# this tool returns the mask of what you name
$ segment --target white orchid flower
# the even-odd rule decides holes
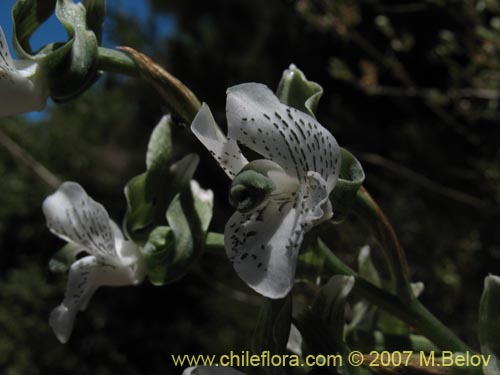
[[[44,77],[39,72],[39,67],[37,63],[27,60],[14,60],[11,55],[8,46],[4,33],[0,26],[0,117],[8,116],[33,111],[39,111],[45,108],[46,102],[48,95]]]
[[[145,271],[139,247],[132,242],[126,240],[117,225],[110,219],[104,207],[89,197],[85,191],[79,184],[72,182],[64,182],[55,193],[46,198],[43,204],[43,211],[46,217],[47,225],[51,232],[69,243],[73,253],[85,252],[90,254],[72,263],[69,273],[69,278],[63,302],[51,312],[49,321],[54,333],[62,343],[66,343],[70,337],[77,312],[85,309],[95,291],[101,286],[118,286],[135,285],[143,281],[145,275]]]
[[[227,138],[217,126],[207,105],[203,104],[191,126],[192,131],[211,153],[230,178],[235,178],[241,171],[263,169],[267,178],[271,180],[271,189],[257,199],[261,202],[255,207],[246,207],[245,203],[251,192],[233,184],[232,191],[241,196],[243,205],[229,220],[225,228],[225,250],[239,276],[251,287],[259,293],[270,298],[282,298],[288,294],[293,285],[297,255],[305,233],[314,226],[333,217],[331,204],[328,198],[338,179],[340,167],[340,149],[334,137],[311,116],[281,103],[267,86],[255,83],[247,83],[228,89],[226,110],[228,125]],[[266,160],[248,162],[241,152],[238,143],[262,155]]]

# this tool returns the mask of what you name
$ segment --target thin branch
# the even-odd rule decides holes
[[[375,286],[360,276],[354,271],[346,265],[319,239],[317,245],[317,249],[325,258],[326,266],[335,274],[354,276],[356,280],[354,287],[353,292],[364,298],[371,303],[379,307],[383,310],[399,318],[414,327],[418,331],[431,340],[435,345],[444,350],[450,350],[460,352],[472,352],[472,349],[458,337],[421,304],[417,298],[409,302],[400,300],[398,297]]]
[[[407,90],[414,91],[419,89],[412,79],[409,73],[397,56],[392,50],[388,50],[389,56],[382,52],[367,39],[353,28],[349,28],[341,22],[333,22],[324,18],[319,17],[311,12],[306,5],[300,11],[306,20],[323,30],[330,30],[341,37],[351,42],[366,54],[375,60],[384,68],[390,72]],[[462,134],[465,134],[463,127],[452,115],[428,98],[424,97],[423,102],[430,111],[438,118],[446,124],[453,127]]]
[[[408,303],[416,298],[410,284],[409,269],[405,253],[397,236],[393,227],[383,211],[377,203],[371,196],[366,189],[362,186],[359,190],[353,203],[352,211],[373,230],[384,251],[391,275],[393,287],[397,294],[401,300]]]
[[[455,189],[444,186],[400,164],[376,154],[361,152],[355,152],[356,156],[359,159],[364,162],[384,168],[432,192],[465,205],[469,206],[478,210],[489,212],[498,212],[500,207],[491,207],[490,204],[476,197]]]
[[[360,87],[369,95],[374,95],[398,97],[409,97],[413,98],[418,97],[431,100],[434,95],[434,93],[439,92],[445,97],[455,99],[460,99],[464,98],[488,100],[495,100],[500,99],[500,91],[491,89],[479,88],[469,88],[451,89],[446,91],[442,91],[436,88],[428,88],[410,89],[402,87],[385,86],[377,85],[367,86],[357,85]]]
[[[11,138],[4,132],[0,128],[0,145],[4,147],[14,159],[21,164],[25,165],[29,169],[42,180],[51,188],[56,189],[60,186],[61,180],[39,162]]]

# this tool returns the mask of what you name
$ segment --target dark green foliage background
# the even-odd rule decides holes
[[[407,252],[413,280],[426,283],[422,300],[435,314],[477,349],[476,331],[477,309],[485,274],[500,273],[500,137],[498,99],[500,56],[500,3],[493,0],[440,0],[396,3],[392,1],[220,0],[205,2],[190,0],[152,0],[154,16],[169,14],[176,20],[176,32],[164,39],[148,26],[119,14],[111,14],[105,25],[120,45],[129,45],[150,54],[210,105],[221,125],[224,121],[225,90],[228,86],[248,81],[262,82],[276,88],[283,70],[292,62],[326,89],[318,111],[319,121],[330,129],[340,143],[359,157],[367,173],[366,185],[387,212]],[[176,374],[169,354],[214,354],[249,348],[260,300],[238,280],[225,256],[206,255],[187,277],[175,284],[159,288],[146,284],[133,288],[102,288],[94,298],[87,312],[79,315],[69,345],[58,344],[47,323],[49,311],[62,300],[66,277],[49,273],[46,263],[62,243],[47,231],[40,205],[52,190],[0,147],[0,372],[5,375],[32,374]],[[34,124],[19,118],[1,119],[0,127],[61,179],[79,181],[94,199],[104,204],[114,219],[120,221],[126,208],[122,188],[130,178],[144,170],[144,154],[149,134],[165,109],[152,88],[137,80],[105,75],[98,85],[73,102],[51,108],[47,119]],[[203,157],[196,178],[216,193],[216,210],[212,230],[221,231],[231,211],[226,202],[228,180],[206,151],[200,147],[184,128],[175,129],[179,155],[194,149]],[[365,228],[350,220],[337,227],[330,246],[352,266],[360,246],[372,240]],[[392,24],[392,31],[383,25],[386,19]]]

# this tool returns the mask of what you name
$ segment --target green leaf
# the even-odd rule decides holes
[[[50,259],[49,263],[49,267],[50,271],[57,273],[65,273],[71,266],[75,262],[77,254],[84,250],[81,246],[73,243],[69,243],[63,247]]]
[[[290,294],[283,299],[264,299],[264,303],[261,309],[253,339],[253,349],[254,353],[259,353],[267,351],[274,355],[281,355],[286,353],[286,347],[290,332],[292,320],[292,298]],[[275,367],[264,367],[263,370],[269,375],[279,375],[288,373],[285,368]]]
[[[332,220],[333,222],[338,223],[342,222],[348,214],[358,191],[365,179],[365,174],[360,162],[348,151],[341,147],[341,166],[340,175],[336,185],[330,195],[330,200],[335,214]]]
[[[127,203],[127,212],[125,218],[125,231],[128,237],[139,243],[145,243],[153,224],[153,212],[152,203],[146,199],[145,189],[146,185],[146,172],[131,179],[125,187],[124,191]]]
[[[213,193],[209,190],[205,190],[201,189],[196,181],[191,181],[190,186],[175,197],[168,208],[166,215],[168,223],[174,234],[175,240],[175,245],[174,249],[165,265],[165,278],[164,283],[175,281],[180,278],[187,272],[188,268],[201,254],[204,249],[204,246],[207,230],[212,217],[213,205]]]
[[[409,341],[410,328],[407,324],[395,316],[384,311],[379,311],[378,328],[386,335],[392,335],[404,337]]]
[[[191,181],[190,185],[184,189],[181,193],[177,194],[170,204],[166,212],[166,216],[169,226],[158,226],[149,230],[149,234],[143,249],[147,267],[149,280],[155,285],[160,285],[177,280],[185,274],[192,263],[198,259],[204,249],[206,234],[212,217],[213,205],[213,193],[209,190],[202,190],[196,181]]]
[[[205,239],[205,235],[208,230],[211,220],[213,216],[213,204],[214,196],[212,190],[206,190],[202,189],[197,181],[191,179],[190,186],[192,195],[193,193],[194,202],[194,206],[195,210],[201,230],[203,233],[203,239]]]
[[[354,286],[355,280],[353,276],[335,275],[322,287],[311,308],[305,311],[300,315],[295,323],[302,334],[308,352],[312,354],[339,353],[342,355],[348,355],[349,349],[344,341],[345,311],[346,300]],[[352,373],[349,368],[342,366],[343,372]]]
[[[127,202],[127,211],[125,219],[125,231],[130,238],[139,243],[144,244],[147,240],[149,233],[157,226],[166,226],[167,222],[165,214],[174,197],[188,185],[195,171],[198,164],[198,156],[194,154],[189,154],[179,161],[171,165],[159,163],[160,158],[153,163],[148,171],[131,179],[125,188],[125,194]]]
[[[329,281],[320,291],[311,308],[303,312],[297,321],[297,326],[302,334],[309,353],[335,353],[343,350],[343,334],[345,305],[346,299],[354,284],[354,278],[349,276],[335,275]]]
[[[30,44],[30,39],[33,34],[51,15],[55,11],[56,0],[18,0],[12,10],[12,16],[14,27],[14,49],[19,56],[25,58],[30,58],[33,53]]]
[[[99,46],[102,40],[103,24],[105,19],[106,13],[106,0],[83,0],[82,3],[86,10],[86,20],[88,28],[93,31],[96,36]]]
[[[199,162],[199,157],[195,154],[188,154],[180,160],[170,165],[166,164],[155,163],[146,173],[145,192],[145,197],[146,201],[151,203],[152,207],[152,211],[153,221],[155,225],[161,225],[165,224],[165,213],[169,205],[174,198],[176,194],[183,190],[189,183],[195,172]]]
[[[483,368],[485,375],[498,375],[500,372],[500,322],[500,277],[494,275],[490,275],[485,278],[484,290],[481,299],[479,309],[479,338],[482,354],[486,356],[491,356],[488,365]]]
[[[354,331],[354,330],[371,331],[376,327],[378,308],[364,299],[354,304],[352,311],[352,318],[350,323],[346,326],[345,330],[347,335]],[[358,257],[358,274],[374,285],[380,287],[382,286],[382,281],[378,272],[371,258],[371,247],[367,245],[361,248]]]
[[[168,264],[175,248],[175,238],[173,230],[169,227],[161,226],[162,227],[157,227],[149,234],[148,241],[142,250],[145,260],[149,279],[152,284],[158,286],[164,284],[166,277],[166,269],[165,264]]]
[[[13,8],[12,15],[14,26],[14,48],[19,56],[37,62],[47,81],[52,99],[57,102],[67,101],[75,97],[84,91],[98,79],[97,64],[98,43],[95,33],[87,27],[87,14],[83,3],[74,4],[72,0],[19,0]],[[68,35],[68,41],[61,43],[52,43],[45,46],[36,53],[32,51],[30,44],[31,36],[52,13],[54,9],[57,17],[64,27]]]
[[[400,343],[406,342],[408,346],[410,342],[410,337],[411,327],[406,323],[400,319],[389,313],[381,310],[378,315],[378,328],[383,332],[385,336],[397,336]],[[412,283],[411,287],[415,297],[418,297],[424,288],[424,284],[420,282],[418,283]]]
[[[305,237],[297,260],[296,273],[296,281],[306,280],[315,283],[319,274],[320,276],[324,268],[325,258],[319,251],[315,251],[316,249],[315,244],[317,240],[317,234],[310,232],[305,235]]]
[[[323,93],[322,87],[316,83],[308,80],[303,73],[292,63],[289,68],[284,71],[282,78],[278,86],[277,95],[281,102],[289,106],[293,107],[314,117],[316,112],[318,103]]]
[[[378,287],[382,287],[382,281],[378,272],[371,258],[371,250],[370,246],[366,245],[361,248],[358,257],[358,274],[374,285]]]
[[[156,168],[170,165],[172,158],[173,145],[172,141],[171,128],[173,121],[170,115],[164,115],[161,119],[152,132],[147,149],[146,160],[146,165],[148,170],[153,170]]]
[[[56,16],[63,25],[68,34],[69,38],[68,44],[71,44],[71,52],[67,56],[63,66],[51,71],[50,81],[51,95],[54,101],[59,102],[69,101],[84,91],[98,79],[97,64],[98,44],[96,36],[87,26],[86,10],[82,3],[75,4],[72,0],[57,0],[56,9]]]
[[[411,330],[408,325],[393,315],[379,309],[364,299],[354,304],[352,311],[352,318],[350,323],[346,328],[346,334],[350,334],[354,331],[370,332],[379,329],[383,332],[379,333],[384,336],[386,342],[393,341],[400,344],[399,348],[401,348],[403,343],[407,344],[411,344],[410,335]],[[383,282],[372,260],[370,247],[367,245],[362,247],[358,256],[358,274],[371,283],[379,288],[383,288]],[[424,287],[423,283],[412,283],[411,286],[416,297],[422,292]]]

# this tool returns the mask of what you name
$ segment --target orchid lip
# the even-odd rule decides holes
[[[246,169],[238,174],[233,181],[230,188],[229,201],[231,205],[241,212],[248,212],[266,202],[269,197],[276,187],[274,183],[268,177],[253,170]]]

